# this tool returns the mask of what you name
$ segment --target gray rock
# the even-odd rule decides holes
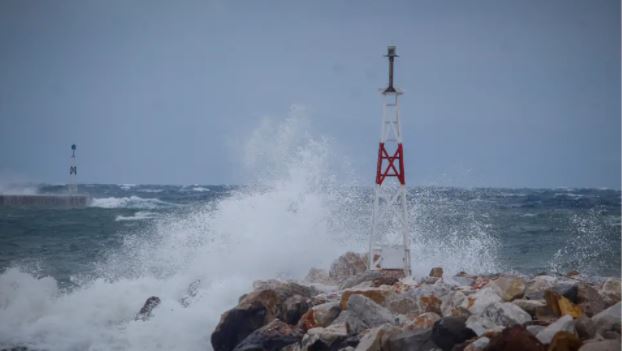
[[[572,333],[576,333],[575,328],[575,323],[571,315],[564,315],[556,321],[545,328],[536,335],[537,339],[544,344],[549,344],[552,340],[556,333],[560,331],[564,331]]]
[[[371,329],[365,333],[365,335],[361,338],[359,343],[356,347],[355,351],[379,351],[383,350],[383,344],[386,339],[393,333],[397,332],[400,329],[390,324],[385,324]]]
[[[342,290],[361,285],[363,283],[369,283],[365,285],[370,287],[373,285],[373,281],[383,276],[379,271],[365,271],[352,276],[350,276],[344,279],[339,286],[339,289]]]
[[[487,337],[481,337],[476,340],[470,344],[470,350],[476,351],[480,351],[485,349],[489,344],[491,340]]]
[[[526,286],[525,282],[521,277],[511,276],[502,276],[492,282],[491,286],[495,288],[498,295],[505,301],[511,301],[524,295]]]
[[[332,264],[329,271],[329,276],[333,281],[341,282],[348,278],[367,271],[367,263],[364,255],[351,252],[347,252],[341,256],[335,261]]]
[[[524,298],[529,299],[540,300],[544,298],[544,291],[548,289],[552,289],[555,285],[557,281],[555,277],[544,275],[534,277],[534,278],[526,283],[526,288],[524,294]]]
[[[432,329],[432,341],[444,351],[450,351],[454,346],[463,342],[476,336],[475,332],[465,325],[463,318],[445,317],[435,323]]]
[[[579,349],[579,351],[620,351],[620,342],[615,340],[587,340]]]
[[[608,305],[612,305],[621,300],[621,280],[618,278],[607,278],[603,284],[599,292],[606,300]]]
[[[357,294],[350,297],[347,304],[347,310],[369,327],[374,327],[386,323],[395,323],[396,317],[387,309],[368,298],[362,295]]]
[[[453,291],[448,294],[442,301],[441,306],[441,315],[444,317],[462,317],[467,318],[470,314],[469,310],[465,307],[468,303],[466,295],[460,291]]]
[[[512,301],[512,303],[516,305],[531,315],[532,317],[536,315],[536,310],[539,308],[543,308],[547,305],[545,300],[535,300],[521,299],[517,299]]]
[[[517,324],[521,325],[531,320],[531,316],[526,312],[514,304],[509,302],[503,303],[496,302],[489,305],[478,315],[471,315],[467,320],[466,325],[474,331],[480,336],[484,334],[488,330],[501,330],[506,327],[512,326]]]
[[[137,315],[136,314],[135,320],[139,320],[144,321],[148,320],[151,316],[153,309],[155,309],[161,302],[160,298],[156,296],[152,296],[147,299]]]
[[[345,328],[348,335],[352,335],[357,334],[369,328],[370,327],[367,323],[362,320],[355,314],[347,310],[343,310],[339,315],[330,325],[332,327],[339,326]]]
[[[383,344],[382,351],[431,351],[437,349],[436,345],[432,340],[432,331],[429,329],[425,330],[403,331],[393,334]]]
[[[288,345],[296,343],[301,340],[302,336],[299,330],[277,319],[276,319],[268,324],[256,330],[250,334],[237,345],[233,350],[236,351],[252,351],[250,350],[276,351]]]
[[[619,301],[618,303],[608,308],[592,317],[592,321],[593,321],[597,330],[610,330],[616,327],[619,328],[621,321],[621,304]]]
[[[482,313],[487,306],[493,303],[502,302],[502,298],[498,295],[495,289],[491,287],[485,287],[468,297],[468,299],[463,302],[462,306],[468,309],[471,314],[477,315]]]
[[[580,317],[575,320],[575,327],[578,335],[583,339],[589,339],[593,338],[596,334],[596,326],[594,322],[590,318],[585,315],[581,315]]]
[[[536,336],[539,332],[545,329],[545,326],[539,325],[530,325],[526,326],[527,331],[529,331],[532,335]]]

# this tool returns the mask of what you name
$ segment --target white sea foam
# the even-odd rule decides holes
[[[210,189],[203,187],[197,186],[199,187],[193,187],[192,190],[196,192],[206,192],[210,191]]]
[[[91,207],[110,208],[120,208],[143,209],[153,209],[169,207],[175,206],[175,204],[162,201],[158,199],[154,198],[144,198],[136,196],[131,196],[129,197],[118,197],[96,198],[92,199]]]
[[[274,128],[257,130],[250,139],[248,165],[254,168],[251,173],[262,175],[256,185],[183,215],[178,214],[159,219],[143,231],[128,235],[122,248],[112,252],[97,266],[96,279],[83,281],[73,291],[60,291],[54,278],[39,278],[13,267],[0,275],[0,345],[25,345],[35,349],[66,350],[210,350],[210,335],[222,312],[236,304],[239,296],[250,289],[253,280],[280,277],[301,279],[312,266],[327,268],[332,260],[345,251],[363,251],[367,244],[370,211],[369,196],[337,184],[334,164],[343,165],[342,160],[334,160],[330,142],[309,137],[300,118],[293,116]],[[413,265],[417,274],[426,274],[430,267],[440,265],[450,272],[461,270],[472,272],[493,267],[491,252],[485,254],[489,237],[484,226],[474,224],[464,227],[465,233],[451,233],[440,239],[424,227],[414,233],[418,239],[413,248]],[[104,207],[129,207],[134,201],[144,208],[150,199],[130,198],[95,199],[95,204]],[[146,299],[155,295],[162,301],[148,321],[135,321],[134,317]],[[198,292],[187,309],[180,303],[190,283],[198,281]],[[412,216],[426,215],[420,207],[412,207]],[[266,150],[257,150],[261,144]]]
[[[120,221],[133,221],[150,219],[155,218],[156,214],[152,212],[146,211],[138,211],[132,216],[126,216],[118,215],[115,219],[115,221],[119,222]]]

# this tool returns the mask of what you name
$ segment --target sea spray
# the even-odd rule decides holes
[[[266,122],[250,137],[245,158],[250,173],[257,176],[250,186],[231,191],[229,195],[211,203],[189,207],[158,218],[126,234],[121,248],[112,250],[96,266],[93,274],[73,277],[75,287],[61,290],[54,279],[11,268],[1,274],[0,303],[3,311],[0,315],[0,345],[25,345],[34,348],[60,350],[130,350],[163,349],[202,350],[209,349],[209,337],[222,312],[235,305],[240,295],[248,291],[254,280],[279,277],[301,279],[311,267],[328,268],[331,261],[346,250],[363,251],[367,245],[372,187],[341,183],[340,179],[349,179],[347,162],[333,156],[338,154],[329,140],[311,137],[304,118],[294,114],[281,123]],[[450,228],[439,224],[445,217],[432,215],[443,208],[427,208],[426,194],[410,193],[412,226],[413,230],[413,268],[417,274],[425,274],[432,266],[443,265],[448,273],[463,270],[474,272],[495,269],[494,256],[495,241],[478,220],[467,217]],[[162,206],[159,200],[130,197],[105,198],[98,205],[104,208],[133,207],[141,209]],[[147,321],[135,320],[136,314],[149,296],[158,296],[162,301]],[[190,287],[194,294],[188,299]]]

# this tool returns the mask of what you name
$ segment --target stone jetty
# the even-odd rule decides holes
[[[453,276],[444,276],[441,266],[432,270],[430,276],[419,279],[401,278],[366,271],[364,254],[347,253],[335,261],[328,272],[313,268],[302,282],[273,280],[255,282],[253,291],[241,297],[238,305],[223,314],[211,337],[214,351],[240,351],[261,350],[278,351],[388,351],[401,350],[424,351],[571,351],[620,350],[620,278],[593,278],[574,272],[564,276],[543,275],[531,276],[507,273],[488,275],[473,275],[463,272]]]
[[[87,194],[50,194],[28,195],[4,195],[0,194],[0,207],[34,207],[57,208],[80,208],[88,206],[91,202],[91,197]]]

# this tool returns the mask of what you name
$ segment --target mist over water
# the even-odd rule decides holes
[[[283,278],[302,279],[311,267],[328,268],[330,262],[345,251],[364,251],[367,246],[373,189],[367,184],[343,184],[339,179],[355,179],[330,140],[310,136],[304,112],[297,108],[282,122],[265,121],[249,136],[243,163],[253,180],[249,186],[235,187],[126,185],[116,186],[82,185],[82,189],[96,196],[92,208],[76,210],[53,210],[3,209],[2,233],[7,233],[0,243],[1,252],[13,253],[0,263],[0,345],[23,345],[38,349],[61,350],[143,350],[158,349],[209,350],[209,338],[222,312],[235,305],[256,279]],[[530,273],[544,268],[562,272],[569,267],[597,274],[619,273],[619,197],[619,192],[541,191],[470,190],[435,188],[416,188],[409,191],[414,275],[426,275],[432,266],[443,266],[448,275],[462,271],[479,273],[515,270]],[[162,301],[148,321],[134,321],[135,315],[149,296],[158,296]],[[40,225],[38,230],[16,231],[25,225]],[[61,188],[49,187],[43,190],[53,192]],[[26,240],[19,235],[37,235]]]

